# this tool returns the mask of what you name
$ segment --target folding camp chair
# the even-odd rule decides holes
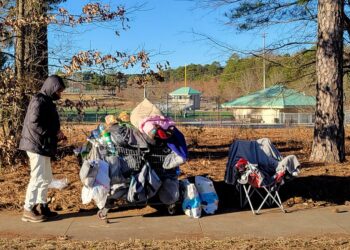
[[[262,139],[257,141],[248,141],[238,140],[233,143],[230,148],[228,162],[226,167],[225,182],[236,186],[240,196],[240,206],[244,208],[248,203],[253,214],[258,214],[265,205],[271,206],[275,204],[284,212],[285,212],[278,192],[280,187],[284,182],[285,177],[299,173],[297,169],[299,163],[294,156],[283,159],[276,148],[271,143],[268,139]],[[253,195],[261,200],[261,204],[260,202],[255,210],[252,200],[256,203],[256,199],[252,199]],[[288,166],[280,165],[282,164],[287,164]],[[294,161],[289,161],[291,159]]]
[[[245,207],[247,203],[248,203],[250,207],[253,214],[259,214],[260,211],[265,204],[266,204],[270,207],[274,204],[276,204],[284,213],[286,212],[281,201],[278,191],[279,191],[280,185],[279,183],[274,183],[272,184],[267,186],[263,186],[259,188],[253,186],[249,184],[238,184],[237,188],[238,187],[240,195],[240,204],[241,208]],[[255,192],[262,200],[258,208],[256,209],[255,210],[251,200],[251,198]],[[244,194],[242,191],[243,188]]]
[[[276,173],[273,178],[270,178],[269,183],[263,183],[262,177],[264,178],[263,174],[260,171],[257,166],[251,164],[245,159],[241,158],[236,164],[235,166],[240,177],[237,181],[237,185],[236,186],[239,192],[240,196],[240,205],[242,209],[248,202],[250,207],[253,214],[259,214],[260,211],[265,204],[271,207],[274,203],[284,212],[285,212],[278,192],[280,187],[283,182],[284,172]],[[251,197],[256,193],[262,200],[257,210],[255,210],[251,200]]]

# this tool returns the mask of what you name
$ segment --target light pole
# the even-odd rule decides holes
[[[187,66],[185,63],[185,87],[187,87]]]
[[[266,85],[266,78],[265,73],[266,69],[265,60],[265,39],[266,35],[265,31],[262,35],[263,39],[263,88],[265,91]]]

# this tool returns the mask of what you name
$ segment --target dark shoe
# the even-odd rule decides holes
[[[22,217],[22,221],[29,222],[34,222],[34,223],[38,222],[42,222],[46,220],[46,217],[42,215],[39,215],[34,212],[34,209],[33,209],[30,211],[28,211],[24,209],[23,215]]]
[[[36,210],[38,213],[39,214],[45,217],[47,217],[47,219],[53,219],[58,217],[60,215],[56,212],[51,211],[47,204],[38,204],[40,205],[36,206]]]

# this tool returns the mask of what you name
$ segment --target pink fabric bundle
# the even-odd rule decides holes
[[[155,116],[145,117],[140,124],[139,130],[143,133],[144,133],[153,138],[157,130],[157,127],[159,127],[163,129],[163,130],[167,130],[169,127],[174,126],[175,126],[175,122],[170,118],[162,116],[156,115]]]

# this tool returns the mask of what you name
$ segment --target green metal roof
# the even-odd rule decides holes
[[[258,107],[279,108],[307,106],[316,106],[316,98],[312,96],[308,96],[304,94],[292,89],[288,89],[281,85],[276,85],[266,89],[258,91],[253,93],[236,99],[230,102],[224,103],[221,106],[225,108],[233,107],[242,108]]]
[[[169,95],[189,95],[200,94],[202,93],[190,87],[182,87],[170,93]]]

